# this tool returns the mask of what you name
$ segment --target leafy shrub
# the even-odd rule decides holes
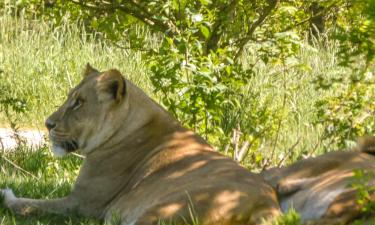
[[[359,136],[375,134],[375,105],[373,100],[375,97],[375,59],[375,18],[375,1],[369,0],[365,1],[356,1],[339,11],[343,16],[339,18],[335,38],[340,44],[338,53],[341,66],[346,69],[333,76],[320,77],[317,87],[325,89],[333,87],[338,92],[333,96],[324,98],[317,102],[317,112],[318,122],[324,125],[325,131],[322,138],[328,141],[328,143],[337,145],[340,149],[350,147],[353,140]]]
[[[243,134],[240,141],[251,149],[247,152],[255,152],[259,146],[270,145],[271,153],[261,167],[267,167],[278,157],[274,153],[279,144],[283,126],[290,111],[287,104],[291,88],[284,81],[279,87],[284,90],[282,106],[274,111],[271,105],[263,105],[255,99],[251,101],[243,98],[245,86],[255,77],[262,76],[257,70],[260,65],[275,68],[275,76],[284,77],[291,71],[300,70],[305,66],[297,56],[301,49],[306,47],[301,40],[310,33],[310,27],[329,27],[332,33],[336,32],[336,37],[341,47],[339,53],[343,66],[358,64],[360,68],[352,68],[351,75],[340,73],[336,80],[340,81],[342,86],[336,87],[345,91],[333,96],[323,96],[316,105],[317,126],[324,125],[325,133],[320,137],[325,141],[343,146],[356,135],[373,132],[373,124],[371,115],[362,120],[364,114],[372,115],[373,109],[368,100],[372,96],[371,91],[358,91],[371,87],[367,82],[361,87],[357,87],[355,82],[348,81],[353,77],[358,80],[370,71],[374,51],[372,34],[374,29],[373,2],[369,0],[352,3],[348,0],[308,1],[281,1],[277,0],[243,1],[217,1],[205,0],[183,1],[172,0],[120,1],[70,1],[54,0],[42,4],[38,1],[20,1],[18,6],[29,15],[52,20],[55,25],[68,20],[81,22],[86,32],[96,32],[98,38],[104,37],[112,41],[115,45],[141,51],[146,62],[154,89],[164,105],[180,120],[186,125],[204,136],[213,144],[236,154],[234,147],[224,148],[232,143],[231,136],[239,126]],[[246,95],[256,97],[260,92],[250,90]],[[249,51],[255,52],[254,58],[250,60],[246,58]],[[245,101],[253,107],[253,110],[244,110]],[[320,84],[326,83],[330,76],[322,77]],[[264,155],[256,155],[257,161],[264,161]],[[228,118],[228,115],[241,115],[240,119]],[[352,57],[360,57],[364,63],[360,63]]]

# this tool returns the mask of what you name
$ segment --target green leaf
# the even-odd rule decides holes
[[[200,3],[203,5],[207,5],[211,4],[211,0],[200,0]]]
[[[210,37],[210,32],[209,28],[203,25],[201,25],[200,28],[200,30],[204,37],[207,39]]]

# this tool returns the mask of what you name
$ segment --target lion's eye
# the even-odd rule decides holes
[[[82,106],[83,102],[84,101],[80,98],[77,98],[74,102],[72,106],[70,107],[74,110],[76,110]]]

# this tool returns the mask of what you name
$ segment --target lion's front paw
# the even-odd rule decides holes
[[[8,189],[4,189],[0,190],[0,195],[2,195],[4,200],[3,202],[5,202],[3,204],[14,213],[22,215],[27,215],[33,212],[35,210],[34,209],[33,205],[29,203],[23,198],[18,198],[16,197],[11,189],[7,188]]]
[[[4,189],[0,190],[0,195],[2,195],[4,200],[4,205],[9,208],[11,208],[14,203],[16,202],[17,198],[14,194],[12,190],[8,188],[6,189]]]

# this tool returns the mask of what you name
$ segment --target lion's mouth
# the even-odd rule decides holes
[[[68,140],[70,141],[65,141],[60,144],[62,148],[63,148],[68,152],[72,152],[77,150],[78,148],[78,144],[77,142],[73,140]]]
[[[49,138],[52,143],[54,147],[58,147],[64,149],[67,153],[72,152],[78,150],[79,147],[77,141],[74,140],[67,135],[58,135],[54,132],[52,130],[49,134]]]

